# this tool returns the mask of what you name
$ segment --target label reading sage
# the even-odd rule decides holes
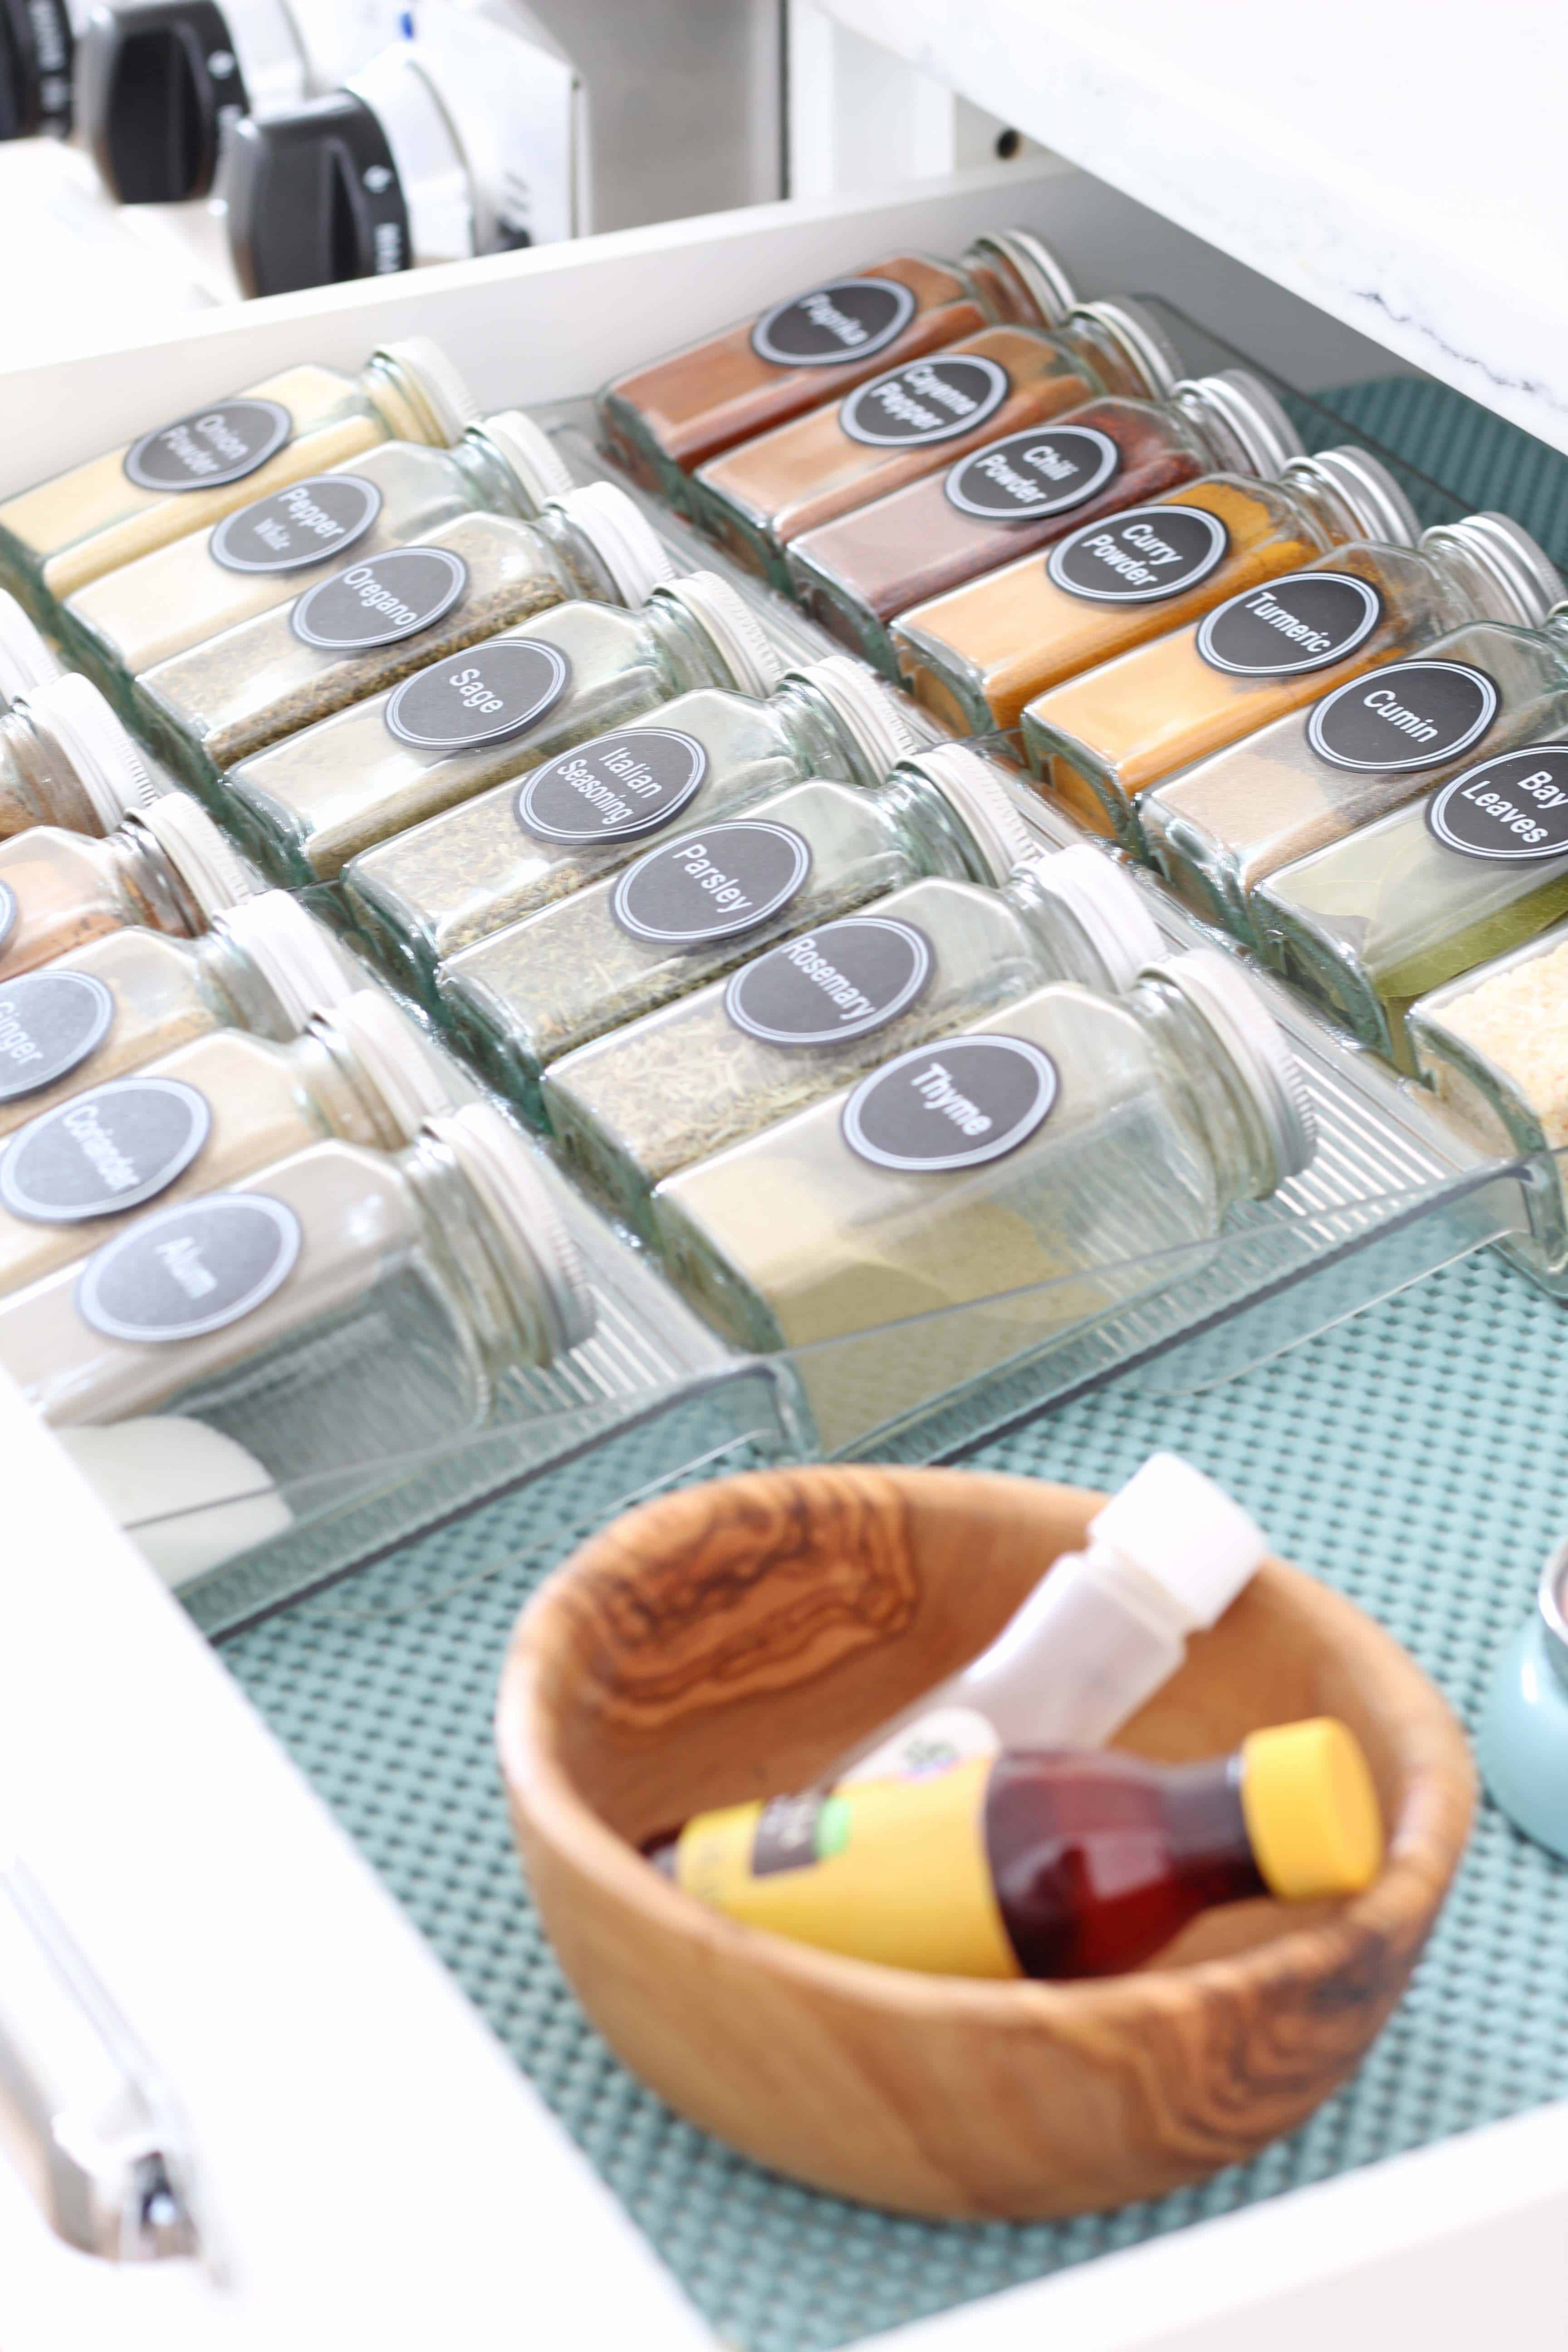
[[[844,1136],[852,1151],[873,1164],[900,1172],[934,1173],[977,1166],[1008,1154],[1037,1130],[1053,1106],[1058,1084],[1055,1065],[1042,1050],[1026,1041],[1000,1034],[951,1039],[908,1052],[859,1083],[841,1114]]]
[[[175,1342],[219,1330],[255,1311],[279,1287],[296,1264],[302,1238],[299,1221],[287,1204],[264,1194],[216,1193],[155,1212],[100,1247],[84,1266],[74,1293],[78,1310],[89,1327],[109,1338],[141,1345]]]
[[[103,983],[91,976],[44,970],[0,986],[0,1101],[11,1100],[38,1090],[69,1072],[89,1055],[106,1034],[114,1013],[114,997]]]
[[[1349,573],[1302,572],[1242,592],[1210,613],[1199,626],[1195,644],[1200,656],[1211,667],[1230,674],[1250,677],[1289,676],[1310,671],[1347,656],[1368,637],[1382,614],[1382,597],[1369,582]]]
[[[725,1012],[733,1025],[763,1043],[813,1047],[865,1034],[890,1022],[918,998],[929,979],[932,961],[929,941],[916,927],[887,918],[857,915],[776,946],[734,974],[725,994]]]
[[[440,548],[408,546],[354,562],[305,593],[292,607],[292,630],[304,643],[328,651],[357,651],[395,644],[436,623],[457,603],[467,586],[468,569],[458,555]]]
[[[825,366],[864,359],[889,346],[913,317],[917,302],[912,289],[900,282],[881,278],[852,278],[832,281],[772,306],[757,321],[750,336],[753,351],[765,361],[780,366]]]
[[[214,529],[208,542],[209,554],[223,568],[240,572],[281,572],[326,560],[353,545],[370,527],[382,509],[382,493],[374,483],[357,476],[328,474],[289,485],[230,514]]]
[[[243,398],[222,402],[142,435],[127,450],[122,467],[132,484],[154,493],[184,492],[224,486],[257,470],[289,440],[293,425],[289,411],[279,404],[267,399]]]
[[[1011,435],[959,461],[947,475],[943,489],[948,501],[961,511],[984,520],[1022,520],[1068,511],[1089,500],[1112,479],[1121,466],[1121,449],[1107,435],[1090,427],[1065,425]]]
[[[790,827],[760,820],[736,820],[681,837],[646,854],[621,877],[611,899],[614,920],[629,935],[650,942],[686,946],[727,937],[754,927],[788,903],[805,878],[811,864],[808,844]]]
[[[526,779],[518,794],[517,820],[523,832],[531,836],[577,845],[632,837],[665,825],[689,803],[707,774],[708,758],[702,743],[680,730],[651,727],[613,730],[545,763]]]
[[[862,385],[847,397],[838,410],[838,425],[848,437],[868,446],[899,448],[938,444],[974,430],[997,410],[1010,389],[1005,371],[994,361],[976,354],[948,354],[915,361]]]
[[[552,646],[531,640],[500,639],[434,664],[405,681],[394,693],[384,714],[388,730],[400,740],[417,748],[454,752],[494,741],[522,730],[554,707],[571,680],[568,659]]]
[[[0,881],[0,949],[4,947],[17,919],[18,906],[15,893],[8,885]]]
[[[0,1160],[0,1200],[14,1215],[41,1223],[73,1223],[137,1207],[168,1188],[195,1159],[210,1132],[211,1116],[207,1101],[197,1090],[180,1082],[145,1076],[110,1081],[48,1111],[16,1132]]]
[[[1568,744],[1548,744],[1514,750],[1476,765],[1437,790],[1427,804],[1426,820],[1433,835],[1447,847],[1471,857],[1515,861],[1555,857],[1568,851]]]
[[[1343,685],[1314,706],[1306,729],[1312,750],[1333,765],[1359,771],[1394,772],[1433,765],[1458,755],[1479,740],[1495,716],[1499,699],[1497,686],[1486,673],[1467,665],[1434,659],[1395,663]]]
[[[1047,560],[1047,575],[1056,585],[1079,598],[1112,603],[1145,603],[1171,597],[1200,583],[1215,570],[1228,550],[1228,535],[1221,520],[1199,507],[1153,504],[1130,509],[1112,520],[1087,525],[1056,544]]]

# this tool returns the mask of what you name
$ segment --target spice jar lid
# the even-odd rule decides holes
[[[900,763],[936,788],[953,808],[982,854],[991,881],[1001,883],[1020,866],[1039,858],[1043,845],[1007,791],[996,769],[984,756],[963,745],[949,743],[908,756]]]
[[[16,598],[0,590],[0,705],[61,677],[62,666]]]
[[[1482,570],[1503,601],[1505,617],[1530,626],[1539,626],[1566,590],[1562,575],[1531,535],[1508,515],[1494,511],[1479,511],[1449,524],[1438,524],[1421,533],[1421,547],[1460,547]]]
[[[791,670],[787,675],[816,693],[879,782],[897,765],[927,747],[905,718],[895,697],[868,669],[847,655],[835,655]]]
[[[479,409],[459,371],[434,341],[420,334],[380,345],[374,356],[388,363],[428,414],[439,441],[448,446],[458,440],[466,429],[479,422]]]
[[[1037,886],[1067,905],[1095,949],[1112,988],[1121,992],[1131,987],[1142,971],[1161,957],[1164,942],[1152,913],[1131,876],[1106,853],[1087,843],[1036,856],[1031,870]]]
[[[1218,420],[1231,439],[1240,446],[1250,471],[1263,479],[1278,476],[1289,461],[1305,454],[1303,443],[1279,399],[1260,379],[1245,369],[1226,369],[1208,375],[1183,380],[1173,388],[1172,399],[1184,408],[1195,405]]]
[[[357,1076],[367,1081],[388,1121],[387,1149],[411,1143],[427,1119],[451,1110],[467,1088],[408,1014],[380,990],[363,987],[313,1020],[310,1025],[330,1052],[345,1046]]]
[[[573,488],[572,471],[550,437],[535,421],[521,411],[511,409],[489,415],[468,427],[467,436],[487,444],[515,478],[530,508],[537,513],[551,499],[562,497]]]
[[[492,1105],[477,1101],[426,1121],[426,1132],[447,1147],[486,1213],[512,1281],[521,1282],[541,1323],[546,1362],[584,1341],[595,1327],[596,1312],[579,1254],[529,1146]]]
[[[1035,232],[1016,226],[1007,230],[984,233],[973,240],[973,249],[995,253],[1003,257],[1024,284],[1046,327],[1060,325],[1075,300],[1074,289],[1066,270],[1053,250]]]
[[[1247,1584],[1268,1553],[1268,1541],[1251,1517],[1224,1490],[1181,1456],[1169,1452],[1152,1454],[1090,1521],[1088,1532],[1095,1548],[1106,1546],[1142,1570],[1181,1613],[1187,1632],[1212,1627]]]
[[[612,483],[597,482],[574,488],[548,502],[549,508],[562,516],[588,541],[605,566],[626,607],[641,606],[657,585],[676,576],[677,565],[655,529],[631,497]]]
[[[1065,322],[1070,327],[1075,319],[1089,318],[1114,341],[1152,396],[1164,398],[1172,394],[1184,373],[1182,354],[1152,311],[1132,299],[1121,297],[1076,304]]]
[[[108,834],[153,796],[152,778],[132,740],[101,694],[84,677],[69,674],[55,677],[22,697],[20,704],[31,724],[52,741],[82,787],[100,831]]]
[[[1215,1034],[1255,1103],[1274,1160],[1276,1184],[1301,1172],[1312,1159],[1318,1144],[1317,1124],[1304,1073],[1275,1019],[1241,967],[1217,950],[1198,948],[1145,968],[1177,988]]]
[[[1411,547],[1417,545],[1421,528],[1418,518],[1396,479],[1380,461],[1364,449],[1346,446],[1292,458],[1279,472],[1282,481],[1308,480],[1329,488],[1347,510],[1357,531],[1378,543]]]
[[[125,823],[147,829],[205,921],[209,924],[217,914],[257,894],[255,886],[239,857],[202,809],[182,793],[168,792],[127,813]]]
[[[710,639],[728,668],[736,688],[743,694],[762,698],[771,694],[784,677],[785,659],[736,590],[712,572],[699,570],[660,585],[654,594],[679,603]]]
[[[278,1003],[280,1026],[296,1034],[303,1031],[313,1015],[341,1003],[363,988],[364,973],[317,919],[284,890],[267,890],[216,916],[211,928],[237,949],[257,971]]]

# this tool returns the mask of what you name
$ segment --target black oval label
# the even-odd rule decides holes
[[[1345,657],[1368,637],[1382,614],[1382,596],[1369,582],[1349,573],[1301,572],[1246,590],[1215,608],[1198,626],[1196,646],[1200,656],[1212,667],[1230,674],[1251,677],[1289,676],[1308,672]]]
[[[859,386],[844,400],[838,411],[838,424],[847,436],[868,446],[898,448],[938,444],[973,431],[994,415],[1006,396],[1010,384],[1005,372],[994,360],[976,354],[942,354],[910,362]]]
[[[847,1143],[860,1158],[896,1171],[932,1173],[976,1166],[1002,1157],[1025,1141],[1043,1123],[1057,1096],[1058,1080],[1050,1056],[1031,1043],[1005,1035],[971,1035],[910,1050],[860,1082],[845,1104],[841,1123]]]
[[[985,520],[1021,520],[1068,511],[1089,499],[1111,480],[1121,466],[1121,452],[1111,437],[1091,427],[1065,425],[1010,435],[960,460],[948,473],[943,488],[950,503],[961,511]]]
[[[517,821],[525,834],[574,845],[631,837],[665,825],[689,803],[707,774],[707,753],[700,740],[677,730],[647,727],[614,730],[546,762],[523,782],[517,799]]]
[[[305,593],[293,606],[291,620],[294,632],[304,643],[327,651],[355,651],[395,644],[434,624],[453,607],[467,588],[468,569],[459,557],[444,548],[408,546],[354,562]]]
[[[0,1200],[14,1215],[40,1223],[74,1223],[137,1207],[169,1187],[197,1157],[211,1129],[211,1110],[203,1094],[180,1081],[128,1076],[89,1090],[39,1117],[16,1133],[0,1160]]]
[[[1512,861],[1550,858],[1568,852],[1568,743],[1523,747],[1477,764],[1434,793],[1426,806],[1426,820],[1431,832],[1443,845],[1472,857]]]
[[[382,509],[382,493],[375,484],[358,476],[328,474],[290,484],[234,512],[213,529],[208,543],[209,554],[222,567],[240,572],[281,572],[323,561],[343,551],[364,534]]]
[[[1459,755],[1480,739],[1494,717],[1500,701],[1495,682],[1484,672],[1463,664],[1434,659],[1395,663],[1341,686],[1314,707],[1306,728],[1310,747],[1330,763],[1348,769],[1385,772],[1422,768]]]
[[[805,878],[811,864],[809,845],[792,828],[762,820],[739,820],[707,828],[656,848],[637,860],[621,878],[611,898],[614,919],[629,935],[649,942],[685,946],[731,936],[754,927],[788,903]]]
[[[1221,520],[1198,506],[1152,504],[1132,509],[1105,522],[1088,524],[1056,544],[1047,559],[1047,575],[1056,585],[1074,595],[1094,601],[1137,604],[1161,600],[1196,585],[1215,570],[1228,551],[1228,534]]]
[[[454,752],[496,740],[522,730],[554,707],[571,679],[568,659],[552,646],[530,640],[500,639],[430,666],[405,681],[394,693],[385,709],[385,724],[395,738],[417,748]]]
[[[276,401],[243,397],[219,403],[143,434],[127,449],[122,468],[134,484],[153,492],[183,492],[219,487],[243,478],[264,465],[289,438],[293,425],[289,412]]]
[[[0,948],[4,947],[16,920],[18,908],[16,894],[7,884],[0,881]]]
[[[784,367],[833,365],[863,359],[887,347],[903,330],[916,311],[914,291],[899,281],[879,278],[852,278],[831,281],[773,305],[759,318],[750,335],[752,350],[766,362]]]
[[[732,1024],[762,1042],[795,1046],[813,1046],[859,1036],[888,1024],[918,998],[933,966],[929,941],[916,927],[887,918],[848,917],[772,949],[733,975],[725,994],[725,1011]]]
[[[26,975],[0,987],[0,1101],[15,1099],[49,1085],[82,1062],[100,1045],[113,1018],[114,1000],[109,989],[95,977],[46,970]]]
[[[299,1221],[288,1204],[263,1194],[216,1193],[155,1212],[104,1244],[86,1264],[74,1290],[78,1310],[89,1327],[110,1338],[135,1344],[169,1343],[202,1336],[237,1321],[263,1304],[283,1283],[298,1258],[302,1235]]]

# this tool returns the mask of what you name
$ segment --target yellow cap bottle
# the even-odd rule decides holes
[[[1363,1752],[1350,1730],[1335,1718],[1319,1717],[1253,1733],[1241,1748],[1241,1798],[1247,1829],[1259,1872],[1275,1896],[1294,1901],[1342,1897],[1361,1892],[1376,1877],[1384,1858],[1384,1832],[1376,1790]]]

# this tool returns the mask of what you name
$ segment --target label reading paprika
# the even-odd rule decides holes
[[[225,486],[257,470],[288,441],[293,426],[289,412],[279,404],[268,399],[240,398],[216,404],[144,434],[130,446],[123,461],[123,470],[133,484],[153,492],[185,492]]]
[[[844,400],[837,414],[840,428],[852,440],[877,447],[902,448],[939,444],[976,429],[993,415],[1008,394],[1009,383],[1005,372],[994,360],[977,354],[942,354],[910,362],[858,388]]]
[[[914,315],[917,300],[911,289],[897,280],[868,277],[835,280],[784,299],[764,311],[752,331],[752,348],[763,360],[783,367],[835,365],[870,357],[894,341]]]
[[[1139,604],[1162,600],[1196,585],[1215,570],[1228,550],[1228,534],[1221,520],[1200,507],[1154,504],[1132,509],[1106,522],[1087,524],[1055,545],[1047,559],[1047,572],[1053,583],[1074,596],[1099,602]]]
[[[1503,753],[1471,768],[1439,789],[1427,803],[1426,820],[1430,831],[1444,846],[1475,858],[1517,861],[1551,858],[1568,853],[1568,743],[1531,746]]]
[[[1109,436],[1088,426],[1066,425],[1013,434],[959,461],[947,475],[943,489],[950,505],[982,520],[1024,520],[1068,511],[1086,502],[1108,484],[1121,467],[1121,452]]]

